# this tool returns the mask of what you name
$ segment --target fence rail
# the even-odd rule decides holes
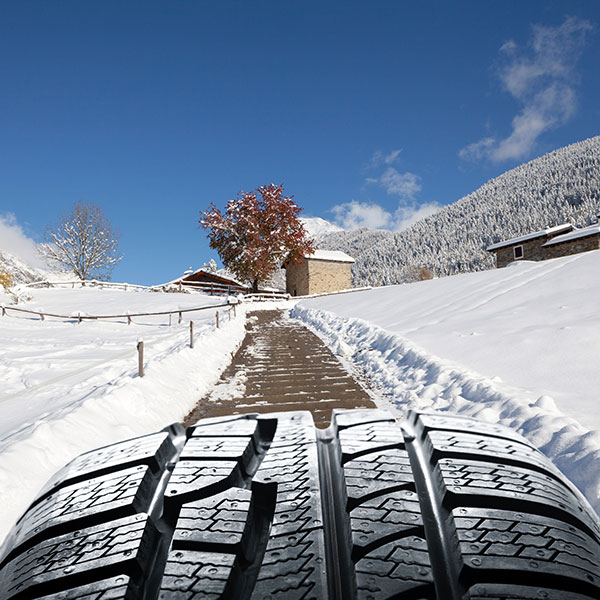
[[[256,297],[269,296],[284,297],[288,295],[284,292],[280,292],[264,291],[257,294],[249,293],[250,288],[240,285],[233,285],[218,283],[187,281],[175,281],[170,283],[151,286],[146,286],[135,284],[110,282],[94,280],[75,280],[73,281],[39,281],[25,284],[25,287],[39,288],[42,287],[66,287],[70,286],[73,288],[77,285],[83,287],[104,287],[121,288],[125,290],[134,289],[146,290],[156,292],[172,290],[185,291],[195,290],[205,292],[211,295],[230,295],[242,292],[245,296]]]
[[[84,287],[88,286],[93,287],[109,287],[129,289],[159,290],[163,286],[146,286],[135,284],[113,282],[93,280],[54,281],[38,281],[25,284],[24,287],[30,287],[34,288],[43,287],[52,287],[69,286],[73,287],[77,285]]]
[[[113,319],[120,318],[127,318],[129,322],[132,317],[156,316],[177,314],[181,316],[182,313],[194,312],[203,310],[207,310],[233,306],[234,303],[227,302],[227,303],[188,308],[176,309],[168,311],[163,311],[139,313],[130,313],[110,315],[98,315],[80,314],[62,315],[27,309],[12,307],[14,306],[2,306],[2,316],[6,316],[8,311],[12,311],[37,315],[43,320],[45,317],[49,317],[67,320],[77,319],[79,323],[83,320]]]

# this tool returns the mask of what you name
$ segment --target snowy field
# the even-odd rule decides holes
[[[104,321],[64,321],[10,312],[0,320],[0,506],[0,541],[48,478],[69,460],[87,450],[160,429],[173,422],[180,421],[215,382],[244,336],[244,308],[239,306],[236,318],[229,319],[220,307],[221,327],[216,330],[214,309],[182,313],[183,321],[178,325],[178,315],[173,315],[171,327],[168,316],[134,317],[128,326],[126,318]],[[198,294],[160,293],[90,289],[27,289],[31,300],[17,307],[66,315],[77,314],[103,315],[176,310],[224,303],[227,299]],[[144,340],[145,377],[137,376],[137,341]],[[189,349],[189,320],[194,320],[195,348]],[[0,291],[0,303],[10,307],[9,299]]]
[[[408,408],[462,413],[490,422],[498,422],[519,431],[551,459],[577,485],[600,514],[600,272],[600,250],[539,263],[522,262],[506,268],[360,292],[303,300],[291,313],[308,324],[344,360],[363,371],[381,406],[389,402],[400,413]]]

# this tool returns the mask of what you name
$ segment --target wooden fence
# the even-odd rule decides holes
[[[75,286],[86,287],[96,287],[100,289],[106,287],[116,289],[120,288],[126,291],[131,290],[143,290],[155,292],[182,291],[197,291],[214,295],[232,295],[241,293],[246,297],[250,299],[277,298],[286,298],[290,296],[287,293],[278,291],[263,291],[256,294],[250,292],[250,288],[240,286],[206,282],[178,281],[166,284],[151,286],[147,286],[125,283],[120,283],[92,280],[77,280],[75,281],[58,281],[56,282],[44,281],[33,282],[25,285],[25,287],[41,288],[42,287],[68,287],[75,288]]]
[[[197,307],[169,310],[171,311],[163,311],[139,313],[130,313],[110,315],[92,315],[79,313],[70,315],[63,315],[41,311],[19,308],[11,306],[1,306],[2,316],[7,316],[8,311],[35,315],[39,316],[41,320],[45,320],[46,317],[50,317],[69,321],[76,320],[80,323],[84,320],[118,319],[125,318],[130,325],[132,317],[142,317],[168,315],[170,317],[173,315],[178,315],[178,322],[182,322],[182,314],[192,312],[235,306],[235,303],[226,302],[228,303]]]

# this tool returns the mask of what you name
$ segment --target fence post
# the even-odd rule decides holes
[[[40,314],[39,312],[42,321],[44,321],[45,320],[44,315],[41,311]]]
[[[190,348],[193,348],[194,346],[194,338],[193,327],[194,325],[193,321],[190,321]]]
[[[2,316],[6,316],[6,310],[5,306],[2,306]]]
[[[172,318],[172,314],[170,312],[169,314],[169,327],[171,327],[172,321],[171,323]]]
[[[78,312],[78,324],[80,324],[82,320],[81,318],[81,314],[82,313]]]
[[[181,310],[178,314],[178,324],[181,324],[182,320],[182,314]]]
[[[219,326],[219,313],[220,312],[216,311],[216,327],[218,330]]]
[[[145,376],[144,375],[143,356],[144,348],[144,344],[143,340],[139,340],[137,344],[138,356],[138,375],[141,377]]]
[[[127,322],[129,326],[131,323],[131,317],[128,313],[127,318]]]

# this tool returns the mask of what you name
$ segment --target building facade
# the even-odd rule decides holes
[[[597,223],[586,228],[578,229],[569,223],[549,228],[523,236],[499,242],[488,247],[487,250],[494,253],[496,258],[496,267],[501,268],[512,262],[520,260],[539,261],[575,254],[592,250],[600,249],[600,224]]]
[[[286,291],[292,296],[301,296],[319,293],[325,293],[352,288],[351,269],[354,259],[340,251],[334,251],[316,250],[313,254],[302,258],[298,264],[290,263],[286,264]]]

